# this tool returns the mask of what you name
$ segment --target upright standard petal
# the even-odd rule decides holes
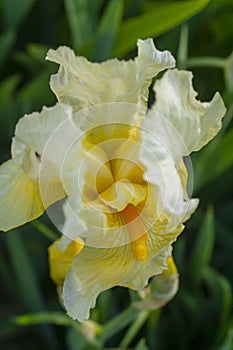
[[[149,39],[143,40],[139,39],[137,42],[138,50],[138,57],[136,57],[135,62],[137,62],[139,79],[141,79],[141,82],[148,80],[150,81],[154,77],[160,72],[166,69],[175,67],[175,60],[169,51],[165,50],[166,51],[160,51],[156,49],[153,41],[150,37]]]
[[[109,60],[100,64],[89,62],[85,57],[76,56],[70,48],[66,47],[60,47],[56,50],[49,50],[46,58],[59,64],[60,66],[58,73],[52,76],[50,84],[59,101],[63,102],[72,106],[73,110],[76,111],[86,107],[108,102],[124,102],[141,104],[145,105],[148,97],[148,87],[153,77],[164,69],[174,67],[175,61],[171,54],[167,51],[161,52],[156,49],[153,43],[152,39],[138,41],[139,56],[134,60],[122,61],[115,59]]]
[[[59,125],[69,118],[70,118],[72,114],[72,110],[70,106],[65,105],[58,103],[52,107],[43,107],[42,111],[33,113],[20,118],[16,126],[15,133],[15,141],[12,146],[12,156],[18,154],[23,150],[20,147],[20,143],[32,150],[36,153],[41,157],[43,150],[49,139]]]
[[[142,125],[142,146],[140,152],[140,158],[146,169],[144,173],[145,181],[152,185],[151,189],[151,193],[154,193],[154,198],[157,215],[161,220],[165,219],[169,221],[169,225],[176,226],[185,221],[186,221],[195,210],[198,204],[198,199],[193,199],[189,200],[187,196],[186,190],[184,187],[185,183],[185,179],[181,176],[172,152],[154,132],[153,134],[153,125],[150,118],[146,117]]]
[[[219,93],[216,93],[211,102],[201,102],[196,99],[197,94],[192,85],[192,73],[187,71],[179,71],[175,69],[166,72],[161,79],[156,81],[154,88],[156,96],[156,100],[151,110],[158,113],[154,116],[155,125],[152,131],[168,146],[168,148],[181,156],[188,155],[193,151],[197,151],[210,141],[220,130],[222,125],[221,121],[226,111],[223,101]],[[151,117],[153,120],[153,112]]]

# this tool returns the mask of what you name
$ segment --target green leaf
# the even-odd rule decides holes
[[[6,28],[14,28],[18,26],[25,18],[28,15],[36,1],[37,0],[4,0],[3,10],[4,12],[4,16]]]
[[[54,231],[49,228],[44,224],[40,221],[39,220],[35,220],[31,222],[32,226],[33,226],[41,233],[50,241],[53,242],[59,238],[59,237]]]
[[[72,44],[75,50],[81,47],[85,44],[87,40],[91,38],[92,32],[92,26],[91,13],[89,10],[89,6],[88,1],[84,0],[64,0],[67,15],[71,34],[72,40]]]
[[[217,344],[223,337],[230,321],[232,302],[232,294],[231,287],[228,281],[225,277],[214,270],[209,268],[205,268],[202,272],[202,277],[208,291],[208,301],[212,304],[211,308],[215,315],[214,319],[215,319],[214,323],[216,327],[217,331],[213,337],[213,338]]]
[[[15,123],[19,116],[19,104],[15,95],[15,91],[21,79],[21,78],[18,74],[14,74],[16,75],[10,76],[2,81],[1,80],[0,89],[0,114],[5,117],[1,119],[0,137],[2,141],[5,140],[7,145],[9,139],[12,137],[15,125]]]
[[[48,84],[51,72],[52,72],[51,68],[47,69],[45,69],[32,80],[25,86],[23,86],[21,90],[19,92],[18,97],[22,103],[23,107],[24,113],[29,113],[31,110],[36,109],[41,109],[42,104],[43,105],[48,105],[54,102],[53,94],[49,88],[49,84]]]
[[[209,67],[218,68],[225,68],[226,64],[226,60],[224,58],[208,56],[206,57],[196,57],[188,59],[187,64],[188,67],[204,67],[211,68]]]
[[[189,263],[188,261],[190,271],[191,281],[194,283],[198,281],[200,277],[202,271],[210,262],[212,256],[214,241],[214,236],[215,232],[214,225],[214,216],[212,207],[208,208],[202,223],[192,250],[189,256]]]
[[[40,295],[37,280],[29,256],[28,256],[24,246],[18,233],[16,234],[17,230],[13,233],[6,235],[6,240],[8,247],[12,264],[14,269],[16,279],[18,283],[19,291],[24,302],[31,310],[37,310],[42,309],[43,305],[41,294]]]
[[[146,345],[145,339],[141,339],[137,345],[135,349],[136,350],[149,350],[149,349]]]
[[[12,97],[13,94],[20,80],[20,76],[17,74],[16,74],[12,76],[9,76],[1,82],[0,89],[0,109],[1,109],[6,105],[10,103],[11,103]]]
[[[103,330],[101,332],[99,336],[99,339],[104,343],[121,330],[131,323],[139,313],[139,310],[132,306],[129,306],[128,308],[112,319],[103,326]]]
[[[12,281],[11,271],[10,267],[0,249],[0,278],[3,282],[4,280],[4,288],[11,291],[14,295],[15,291],[15,285],[13,279]],[[1,331],[0,333],[1,335]]]
[[[5,32],[0,36],[0,68],[4,61],[5,61],[8,54],[14,43],[16,35],[15,31],[10,30]]]
[[[227,333],[223,343],[217,350],[232,350],[233,346],[233,323],[232,326],[231,324]]]
[[[232,150],[233,144],[233,129],[231,129],[223,136],[217,147],[211,150],[211,143],[210,146],[210,152],[206,147],[200,155],[196,160],[194,170],[196,173],[194,176],[196,182],[195,185],[195,191],[199,190],[207,183],[211,181],[221,175],[230,168],[233,164],[233,154]]]
[[[97,34],[95,38],[92,53],[92,59],[100,61],[108,59],[112,51],[112,48],[115,41],[116,36],[120,27],[121,22],[123,14],[123,7],[124,3],[123,0],[111,0],[108,4],[104,13],[101,19],[98,29]]]
[[[120,343],[120,347],[127,347],[132,341],[136,336],[144,324],[147,320],[149,316],[149,312],[146,310],[142,310],[144,311],[141,311],[135,320],[130,326],[126,332],[121,342]]]
[[[233,50],[231,54],[228,58],[227,56],[226,62],[225,73],[225,77],[226,85],[229,91],[233,93]]]
[[[188,54],[188,33],[189,29],[187,24],[185,24],[181,26],[180,38],[179,43],[177,57],[177,67],[180,69],[185,69],[187,68]]]
[[[53,312],[49,311],[47,312],[41,312],[25,314],[17,316],[14,318],[14,322],[18,325],[23,326],[46,324],[53,324],[63,326],[71,326],[73,323],[72,319],[64,313],[58,312]]]
[[[83,350],[86,348],[87,344],[86,340],[84,336],[80,336],[80,332],[79,334],[73,327],[69,329],[66,335],[66,339],[67,347],[69,350],[77,350],[77,345],[78,343],[78,348],[79,350]]]
[[[27,51],[29,52],[30,56],[37,60],[39,62],[47,65],[47,63],[45,59],[47,53],[49,49],[49,47],[47,46],[33,43],[29,43],[27,47]]]
[[[86,349],[91,350],[102,349],[102,345],[98,343],[98,340],[93,337],[94,338],[90,339],[88,333],[85,334],[85,330],[83,333],[79,328],[80,327],[73,327],[68,330],[66,339],[68,348],[70,350],[77,350],[77,343],[78,345],[78,350],[84,350],[82,349],[88,350]]]
[[[43,312],[31,313],[17,316],[13,319],[16,324],[22,326],[42,325],[47,324],[52,324],[60,326],[71,327],[74,329],[68,337],[68,343],[73,342],[75,338],[77,346],[77,339],[81,340],[81,341],[89,346],[93,346],[96,348],[100,348],[99,343],[95,336],[101,329],[100,325],[92,321],[86,321],[81,324],[71,318],[64,313],[58,312],[46,311],[48,312]],[[71,346],[70,349],[74,349]]]
[[[24,304],[29,310],[34,311],[40,310],[44,308],[44,304],[37,280],[36,275],[29,257],[25,248],[23,244],[18,231],[14,230],[14,232],[7,234],[6,239],[11,261],[13,268],[14,272],[15,284],[17,287],[21,298]],[[40,329],[41,333],[45,336],[48,342],[52,346],[56,346],[56,338],[55,338],[52,330],[47,326]]]
[[[87,0],[89,8],[89,13],[91,13],[91,18],[94,25],[95,23],[95,22],[99,20],[99,15],[100,17],[101,10],[103,6],[104,0]]]
[[[202,10],[209,2],[209,0],[191,0],[189,1],[161,2],[152,6],[149,11],[138,16],[126,20],[122,25],[115,44],[114,55],[121,56],[125,54],[135,47],[136,40],[139,38],[143,39],[149,37],[153,37],[158,36],[164,33],[182,23]]]

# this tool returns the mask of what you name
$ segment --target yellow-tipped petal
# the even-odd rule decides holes
[[[167,303],[174,297],[178,290],[179,284],[179,277],[176,266],[171,255],[167,260],[167,270],[165,270],[160,274],[152,278],[150,285],[143,290],[139,292],[139,294],[143,300],[141,301],[133,303],[135,307],[145,310],[145,309],[154,310],[163,306]]]
[[[44,210],[40,195],[38,182],[30,177],[23,169],[21,163],[17,163],[17,157],[4,163],[0,167],[0,202],[1,206],[0,217],[0,230],[7,231],[34,219],[41,215]]]
[[[132,288],[137,290],[144,288],[151,276],[159,273],[166,268],[166,259],[171,253],[170,248],[167,253],[163,252],[154,257],[154,259],[147,264],[137,261],[132,253],[132,246],[129,244],[121,247],[105,249],[98,249],[85,246],[78,256],[74,259],[71,267],[64,281],[64,303],[68,313],[73,318],[82,321],[89,317],[90,311],[95,305],[97,296],[103,291],[118,285]]]
[[[76,240],[71,240],[63,236],[52,244],[48,249],[49,253],[50,271],[50,275],[54,282],[58,285],[62,285],[66,275],[72,264],[74,257],[78,255],[83,248],[83,244],[81,240],[77,238]]]
[[[172,275],[177,274],[177,268],[175,264],[174,260],[172,256],[170,256],[167,260],[167,268],[164,272],[163,270],[163,274],[164,276],[168,275]]]

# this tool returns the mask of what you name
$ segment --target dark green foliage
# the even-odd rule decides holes
[[[0,160],[4,161],[9,157],[11,140],[17,120],[26,113],[41,109],[43,105],[53,105],[56,100],[49,87],[49,76],[57,70],[57,66],[45,61],[47,49],[65,45],[73,46],[77,54],[99,61],[112,57],[133,57],[137,38],[153,37],[159,50],[169,49],[178,60],[178,67],[194,70],[194,84],[201,100],[209,100],[215,91],[220,91],[224,98],[228,110],[223,129],[216,139],[191,158],[194,171],[194,195],[200,198],[200,207],[187,224],[185,230],[174,246],[174,254],[180,273],[180,288],[176,297],[162,309],[143,313],[128,304],[137,297],[134,292],[128,293],[127,289],[117,288],[103,293],[98,299],[97,306],[92,312],[93,327],[97,329],[98,338],[91,339],[83,327],[66,316],[58,301],[56,288],[50,280],[46,249],[56,235],[46,216],[40,222],[32,223],[10,233],[1,233],[0,262],[0,344],[2,349],[63,350],[117,349],[154,350],[233,350],[233,326],[231,318],[233,273],[232,263],[233,243],[233,195],[232,179],[233,175],[233,136],[232,127],[233,105],[233,61],[232,54],[233,32],[232,27],[233,5],[231,0],[160,1],[136,0],[0,0],[0,135],[1,149]],[[135,338],[130,336],[136,330]]]

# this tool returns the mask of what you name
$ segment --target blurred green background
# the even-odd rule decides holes
[[[197,211],[187,223],[185,230],[174,246],[174,256],[180,272],[180,288],[175,298],[162,309],[133,316],[130,328],[126,321],[128,314],[120,315],[135,297],[134,293],[118,287],[101,294],[91,318],[100,325],[93,323],[82,326],[67,317],[59,304],[56,288],[50,279],[47,258],[47,247],[59,234],[46,217],[7,233],[0,233],[0,347],[4,350],[22,349],[75,350],[89,349],[186,350],[233,350],[232,300],[233,268],[232,260],[233,252],[233,185],[233,132],[232,127],[233,105],[233,0],[156,1],[132,0],[0,0],[0,139],[1,145],[0,162],[4,161],[10,157],[10,145],[16,121],[25,114],[41,109],[43,105],[53,105],[56,100],[49,88],[49,76],[57,70],[57,66],[44,60],[47,50],[62,45],[72,46],[78,55],[83,55],[96,62],[112,57],[127,58],[136,56],[136,38],[154,37],[157,49],[171,51],[177,60],[177,66],[181,69],[188,69],[194,71],[194,87],[199,93],[199,99],[209,101],[215,91],[220,91],[228,109],[223,128],[219,135],[201,151],[192,155],[194,175],[194,196],[200,198],[200,205]],[[100,333],[96,339],[92,335],[96,328]]]

